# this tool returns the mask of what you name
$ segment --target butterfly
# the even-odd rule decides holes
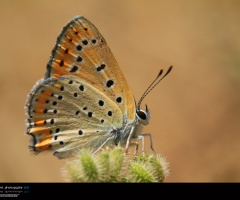
[[[146,95],[171,71],[172,67],[170,67],[165,75],[160,79],[163,70],[161,70],[157,77],[148,88],[145,92],[137,105],[127,82],[121,70],[105,40],[96,27],[88,20],[82,16],[77,16],[64,26],[58,37],[55,45],[52,51],[46,70],[45,77],[37,82],[28,95],[25,107],[27,117],[26,124],[26,134],[31,136],[29,149],[37,153],[47,150],[53,151],[55,156],[61,159],[71,156],[78,150],[82,148],[88,148],[92,149],[96,152],[105,145],[126,145],[126,151],[131,144],[131,138],[142,139],[144,136],[149,135],[152,143],[151,134],[139,134],[137,129],[142,125],[147,125],[150,118],[150,112],[146,105],[146,110],[140,109],[141,102]],[[133,143],[137,149],[138,143]]]

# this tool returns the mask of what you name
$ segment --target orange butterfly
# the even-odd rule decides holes
[[[141,124],[145,125],[148,124],[150,118],[149,109],[141,110],[140,105],[144,97],[172,70],[171,66],[167,72],[160,80],[162,69],[154,81],[145,92],[136,107],[132,93],[122,72],[105,40],[94,25],[82,16],[77,16],[64,26],[57,39],[48,63],[45,78],[38,81],[29,94],[25,105],[27,117],[26,124],[27,128],[26,133],[31,136],[29,148],[37,153],[46,150],[50,150],[54,151],[54,155],[60,158],[71,156],[80,148],[91,148],[96,152],[105,145],[126,145],[126,150],[129,147],[131,138],[141,139],[146,135],[150,135],[151,143],[152,148],[152,140],[150,134],[138,134],[137,129]],[[134,142],[137,150],[138,144]]]

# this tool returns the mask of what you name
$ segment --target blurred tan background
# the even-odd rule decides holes
[[[190,0],[140,0],[101,0],[44,0],[40,1],[30,0],[0,0],[0,64],[0,121],[1,125],[0,142],[0,182],[64,182],[60,170],[65,164],[66,160],[59,160],[50,153],[43,153],[37,156],[32,155],[27,149],[29,137],[24,135],[25,129],[25,121],[24,104],[28,93],[35,83],[44,76],[47,62],[58,34],[64,25],[76,15],[82,15],[89,19],[100,31],[108,43],[124,73],[137,101],[146,88],[155,77],[161,68],[167,69],[170,65],[174,66],[173,70],[165,80],[146,97],[144,101],[150,109],[152,118],[149,125],[145,128],[143,132],[151,132],[153,137],[155,150],[164,155],[170,164],[170,175],[165,182],[240,182],[240,28],[240,3],[236,0],[204,0],[200,1]]]

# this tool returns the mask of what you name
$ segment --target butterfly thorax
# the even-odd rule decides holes
[[[129,122],[123,125],[123,127],[121,129],[115,130],[112,132],[115,134],[115,138],[114,136],[113,140],[116,145],[120,144],[121,146],[125,146],[127,141],[129,137],[131,138],[137,135],[141,132],[142,128],[141,124],[140,124],[138,119],[136,118],[133,122]]]

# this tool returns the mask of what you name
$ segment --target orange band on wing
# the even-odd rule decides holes
[[[49,137],[45,137],[43,141],[41,141],[37,144],[34,146],[40,150],[44,150],[49,149],[51,148],[50,143],[51,138]]]

